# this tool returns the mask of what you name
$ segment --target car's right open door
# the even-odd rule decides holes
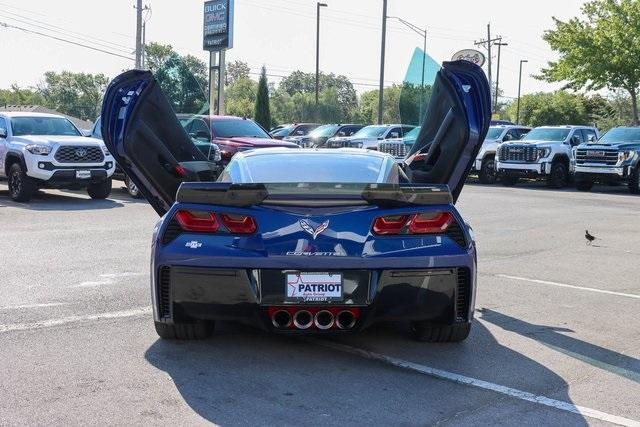
[[[428,104],[420,132],[405,160],[405,170],[411,181],[416,183],[447,184],[453,196],[453,201],[457,200],[475,158],[487,133],[491,119],[490,92],[487,79],[482,69],[473,63],[465,61],[445,62],[435,76]]]

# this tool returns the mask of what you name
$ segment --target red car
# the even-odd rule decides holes
[[[299,148],[298,144],[272,139],[266,130],[251,119],[229,116],[217,116],[182,114],[178,114],[178,119],[191,138],[206,140],[216,144],[220,148],[223,164],[227,164],[236,152],[259,148],[278,147]]]

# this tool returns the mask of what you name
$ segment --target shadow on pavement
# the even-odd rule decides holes
[[[564,334],[574,332],[569,329],[532,324],[509,316],[496,311],[484,308],[480,312],[483,320],[496,325],[506,330],[531,338],[552,349],[591,365],[636,382],[640,384],[640,360],[572,337]]]
[[[37,191],[29,202],[21,203],[12,201],[7,189],[0,189],[0,207],[10,207],[29,210],[40,211],[64,211],[87,210],[97,210],[117,208],[125,206],[121,203],[110,199],[96,200],[74,196],[71,191],[69,195],[57,193],[50,193],[46,191]]]
[[[581,194],[591,194],[589,193],[633,197],[637,197],[629,192],[628,187],[625,183],[620,183],[616,185],[604,185],[596,184],[589,192],[580,191],[575,188],[574,184],[570,184],[566,187],[562,189],[549,188],[544,181],[522,180],[513,186],[504,186],[499,182],[492,184],[482,184],[477,179],[471,178],[467,180],[466,185],[482,187],[507,189],[514,188],[528,190],[534,190],[550,192],[561,192]]]
[[[220,424],[264,425],[279,419],[279,424],[432,425],[442,421],[467,423],[481,418],[489,424],[511,424],[516,418],[531,417],[523,424],[540,425],[587,425],[583,416],[531,403],[527,403],[501,394],[437,379],[317,345],[311,341],[271,334],[235,325],[229,325],[209,340],[198,342],[157,341],[144,353],[147,361],[170,376],[185,402],[198,414],[207,420]],[[531,359],[500,344],[482,323],[475,322],[468,341],[457,344],[429,344],[410,341],[406,326],[386,325],[371,328],[363,334],[323,338],[460,374],[548,396],[570,403],[567,383],[552,371]],[[501,382],[498,373],[513,372],[510,382]]]

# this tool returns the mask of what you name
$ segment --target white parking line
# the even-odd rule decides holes
[[[143,276],[149,273],[137,272],[125,272],[123,273],[115,273],[101,274],[100,277],[103,278],[96,281],[88,281],[82,282],[78,284],[69,286],[71,288],[95,287],[105,285],[109,285],[118,283],[118,279],[130,277]]]
[[[52,306],[70,305],[67,303],[41,303],[39,304],[28,304],[16,305],[4,306],[0,306],[0,310],[11,310],[18,309],[37,308],[54,307]]]
[[[308,340],[312,342],[333,349],[361,356],[365,358],[382,362],[397,367],[409,370],[433,377],[499,393],[518,399],[531,402],[588,417],[624,426],[640,427],[640,422],[634,420],[566,402],[557,400],[512,388],[438,369],[350,346],[334,342],[322,340]]]
[[[640,295],[617,292],[594,288],[573,285],[550,281],[535,279],[521,277],[502,274],[495,274],[492,276],[515,280],[521,281],[525,281],[533,283],[543,284],[580,290],[612,295],[620,296],[629,298],[640,299]]]
[[[19,331],[39,329],[63,325],[67,324],[87,321],[107,319],[112,319],[143,316],[151,313],[151,307],[149,306],[127,310],[77,316],[72,316],[56,319],[52,319],[36,322],[28,323],[6,324],[0,324],[0,333],[14,331]]]

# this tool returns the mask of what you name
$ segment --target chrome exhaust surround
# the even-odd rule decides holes
[[[356,323],[356,317],[353,312],[348,310],[340,311],[336,317],[336,324],[339,329],[350,329],[354,327]]]
[[[308,329],[313,325],[314,319],[313,315],[309,311],[305,310],[301,310],[296,312],[293,318],[293,324],[299,329]]]
[[[282,329],[287,328],[291,325],[292,321],[291,315],[288,311],[284,310],[277,310],[272,316],[272,324],[277,328]]]
[[[325,330],[329,329],[333,326],[334,322],[334,318],[333,313],[327,310],[321,310],[316,313],[314,320],[314,323],[317,328],[321,330]]]

